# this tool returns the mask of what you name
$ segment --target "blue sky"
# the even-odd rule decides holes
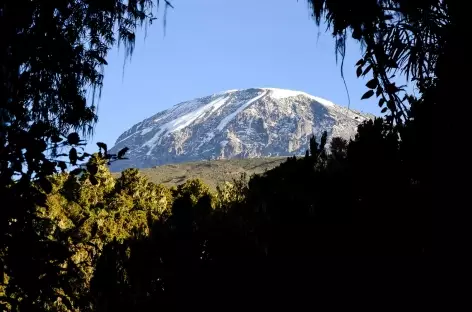
[[[112,146],[120,134],[141,120],[183,101],[230,89],[240,89],[254,87],[274,87],[304,91],[313,95],[325,98],[337,104],[347,106],[348,100],[334,52],[334,42],[330,34],[325,32],[325,27],[318,28],[310,16],[306,0],[241,0],[237,1],[221,0],[173,0],[175,9],[168,10],[166,32],[164,36],[162,17],[154,22],[147,32],[146,39],[143,31],[138,34],[132,60],[127,62],[123,72],[124,53],[123,48],[110,50],[98,112],[99,120],[87,150],[95,151],[95,142],[100,141]],[[348,42],[344,71],[351,98],[351,107],[366,112],[381,114],[374,98],[360,101],[362,94],[366,91],[365,80],[356,78],[354,65],[361,56],[360,47],[354,42]]]

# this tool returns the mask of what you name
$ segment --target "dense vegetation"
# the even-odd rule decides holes
[[[257,275],[253,266],[269,267],[280,261],[290,262],[325,255],[337,255],[422,254],[428,243],[427,207],[421,205],[422,193],[416,182],[412,183],[403,153],[406,146],[396,137],[390,137],[383,119],[362,124],[356,137],[351,143],[337,137],[326,147],[326,132],[318,142],[314,136],[304,158],[293,157],[265,174],[252,176],[248,181],[245,177],[220,185],[214,193],[199,180],[190,180],[176,187],[169,188],[151,183],[135,169],[125,170],[117,180],[109,172],[106,159],[95,153],[86,164],[94,168],[78,176],[64,172],[49,176],[51,188],[45,195],[45,203],[35,206],[33,228],[42,243],[59,249],[63,257],[40,260],[48,262],[50,271],[37,282],[42,287],[53,287],[54,297],[39,296],[31,303],[47,310],[154,310],[156,305],[169,309],[182,294],[195,299],[202,295],[197,290],[217,292],[219,287],[245,287],[241,275],[249,279],[248,272]],[[34,289],[19,289],[5,272],[2,293],[19,300],[19,304],[33,294]],[[22,270],[26,279],[37,274],[37,267],[25,268],[18,262],[11,270]],[[385,203],[382,190],[393,186],[400,195]],[[12,251],[37,257],[39,250],[25,250],[23,245],[16,245]],[[239,277],[225,270],[231,267],[237,270]],[[394,164],[387,173],[384,161]],[[13,308],[12,302],[5,301],[6,307]]]
[[[350,35],[365,47],[363,57],[357,64],[357,76],[371,75],[364,98],[376,96],[386,116],[362,124],[355,139],[349,143],[336,138],[326,147],[326,135],[312,139],[305,158],[292,158],[265,174],[227,184],[214,193],[199,180],[191,181],[172,189],[150,183],[133,170],[127,170],[115,181],[105,166],[125,156],[126,150],[110,156],[104,143],[99,143],[99,153],[91,155],[81,152],[84,141],[80,136],[90,131],[96,119],[96,104],[86,99],[86,90],[100,90],[107,51],[116,43],[123,42],[128,53],[132,53],[136,29],[153,21],[151,0],[60,0],[54,1],[6,0],[0,8],[0,64],[2,71],[0,114],[0,258],[1,264],[0,307],[8,311],[130,311],[200,309],[239,310],[245,302],[263,302],[265,308],[278,307],[278,298],[301,298],[310,272],[322,272],[325,264],[318,256],[333,255],[427,255],[432,250],[430,228],[433,145],[461,146],[451,134],[452,121],[440,118],[441,108],[464,101],[464,91],[468,83],[453,71],[468,65],[465,46],[467,20],[462,6],[456,1],[412,1],[394,0],[354,1],[308,0],[316,21],[326,20],[334,35],[338,54],[344,59],[346,37]],[[440,149],[441,161],[435,162],[435,175],[442,175],[442,187],[436,205],[451,208],[460,197],[448,195],[463,189],[452,175],[452,155]],[[391,81],[396,72],[402,72],[418,85],[419,97],[413,97]],[[435,134],[432,123],[441,120],[442,130]]]

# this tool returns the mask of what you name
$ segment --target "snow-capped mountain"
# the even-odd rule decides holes
[[[328,139],[338,136],[348,139],[355,134],[358,124],[374,116],[347,109],[321,98],[297,91],[271,88],[252,88],[241,90],[231,90],[181,103],[142,121],[120,135],[111,151],[116,152],[125,147],[130,148],[127,154],[128,160],[122,160],[112,164],[112,170],[117,171],[130,167],[145,168],[170,163],[212,159],[244,158],[274,156],[291,156],[305,153],[311,135],[319,136],[324,130],[328,132]]]

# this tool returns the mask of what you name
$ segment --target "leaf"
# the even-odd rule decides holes
[[[360,28],[355,28],[352,34],[352,38],[358,40],[362,37],[362,32]]]
[[[41,188],[44,192],[48,194],[52,192],[52,183],[45,177],[43,177],[38,181]]]
[[[98,56],[97,55],[96,60],[102,65],[108,65],[107,61],[102,57]]]
[[[63,161],[59,161],[57,164],[58,167],[64,172],[67,168],[67,166],[65,162]]]
[[[400,89],[394,84],[396,83],[391,83],[386,86],[386,91],[391,94],[398,92]]]
[[[372,69],[372,65],[371,64],[367,66],[367,67],[362,74],[364,76]]]
[[[118,158],[120,159],[124,158],[123,157],[129,149],[128,147],[125,147],[119,151],[117,155]]]
[[[385,113],[386,112],[388,108],[386,107],[384,107],[381,111],[381,113]]]
[[[51,138],[51,142],[54,143],[59,143],[63,141],[63,139],[58,135],[52,135]]]
[[[395,68],[394,69],[398,68],[398,67],[397,63],[393,60],[392,59],[388,59],[386,63],[387,66],[391,68]]]
[[[56,172],[56,163],[48,160],[47,159],[43,159],[43,161],[42,168],[43,172],[50,174]]]
[[[90,164],[92,165],[87,165],[87,169],[90,174],[93,175],[97,174],[98,170],[98,166],[95,164]]]
[[[76,176],[74,175],[78,175],[84,171],[84,169],[82,168],[77,168],[75,169],[70,172],[70,174]]]
[[[380,96],[383,90],[382,89],[380,86],[378,86],[376,92],[376,97]]]
[[[32,124],[28,132],[32,136],[42,136],[46,134],[50,128],[46,123],[39,121],[33,124]]]
[[[78,134],[79,133],[74,132],[72,133],[70,133],[67,138],[68,143],[72,145],[76,145],[79,144],[80,140],[80,138]]]
[[[78,156],[77,154],[77,150],[74,148],[72,148],[69,153],[69,158],[72,165],[76,165]]]
[[[383,98],[382,97],[379,101],[379,104],[378,102],[379,107],[381,107],[385,104],[386,100]]]
[[[364,59],[360,59],[355,65],[356,66],[363,66],[365,64],[365,60]]]
[[[92,185],[97,185],[98,183],[98,181],[95,176],[91,175],[90,177],[89,175],[89,179]]]
[[[356,70],[357,77],[361,77],[360,76],[362,73],[362,68],[360,65],[357,69],[357,72]]]
[[[371,79],[371,80],[367,82],[366,86],[370,89],[375,89],[378,85],[378,80],[375,78]]]
[[[374,91],[372,90],[370,90],[366,92],[361,98],[361,100],[370,98],[371,97],[374,95]]]
[[[99,148],[104,150],[104,153],[107,154],[107,146],[106,144],[101,142],[98,142],[96,143]]]

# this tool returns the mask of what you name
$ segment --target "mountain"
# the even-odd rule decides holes
[[[273,156],[291,156],[305,153],[311,135],[320,136],[323,131],[328,131],[328,139],[338,136],[348,139],[356,133],[357,127],[361,122],[374,116],[347,109],[321,98],[297,91],[271,88],[252,88],[241,90],[231,90],[180,103],[138,123],[120,135],[110,152],[115,153],[122,148],[128,147],[127,160],[115,162],[111,167],[111,171],[119,171],[129,167],[146,168],[165,164],[214,159],[249,158]]]

